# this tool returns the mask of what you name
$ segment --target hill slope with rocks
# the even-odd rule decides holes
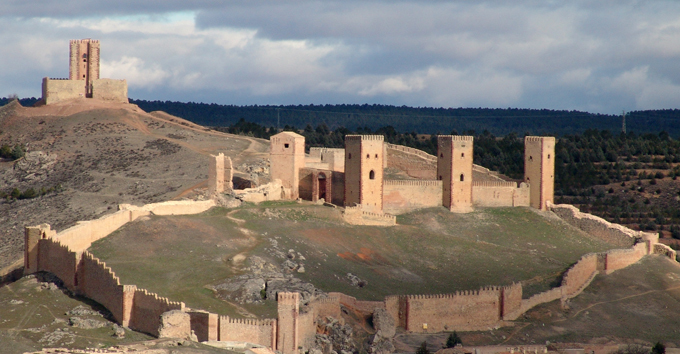
[[[7,197],[0,200],[0,276],[22,263],[23,227],[48,222],[54,229],[61,230],[71,226],[80,220],[90,220],[115,211],[120,203],[142,204],[183,198],[192,194],[192,189],[206,186],[208,169],[209,155],[221,152],[233,158],[237,177],[256,182],[266,182],[268,177],[268,141],[216,132],[162,112],[146,113],[133,104],[114,104],[82,99],[43,107],[23,107],[16,100],[0,108],[0,145],[23,145],[26,149],[25,156],[15,161],[0,159],[0,192],[10,195],[14,189],[23,192],[30,189],[44,195],[29,199],[15,199]]]

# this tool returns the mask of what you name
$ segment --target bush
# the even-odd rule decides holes
[[[665,345],[660,342],[657,342],[652,348],[651,353],[654,354],[665,354],[666,350]]]
[[[418,348],[416,352],[416,354],[430,354],[429,350],[427,348],[427,344],[424,340]]]
[[[462,344],[462,341],[460,337],[458,335],[456,331],[452,332],[447,339],[446,344],[446,348],[452,348],[459,344],[463,345]]]

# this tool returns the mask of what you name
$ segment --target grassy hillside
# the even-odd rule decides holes
[[[126,284],[135,284],[176,300],[185,301],[190,306],[227,314],[245,313],[242,308],[226,306],[204,287],[244,273],[252,256],[260,256],[277,265],[286,259],[283,253],[293,250],[303,255],[305,272],[292,274],[325,291],[339,291],[363,299],[377,300],[391,294],[449,293],[459,290],[470,290],[489,285],[505,285],[522,280],[526,296],[548,289],[551,283],[559,282],[560,273],[586,253],[606,250],[613,247],[602,241],[593,239],[558,220],[526,208],[479,209],[469,214],[453,214],[442,208],[424,210],[400,216],[397,226],[388,228],[346,225],[340,218],[340,210],[309,204],[277,203],[230,210],[215,208],[198,216],[155,216],[130,223],[112,235],[93,244],[91,251],[106,262]],[[272,304],[242,306],[250,313],[260,316],[273,314]],[[351,273],[368,283],[362,287],[352,286],[346,274]]]

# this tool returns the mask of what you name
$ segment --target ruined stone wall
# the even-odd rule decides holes
[[[338,299],[339,304],[353,309],[366,314],[372,314],[376,308],[385,308],[385,301],[368,301],[358,300],[354,297],[342,293],[334,292],[330,292],[329,295]]]
[[[554,202],[554,161],[555,137],[545,137],[525,136],[525,180],[530,186],[530,206],[542,210],[547,210],[546,201]]]
[[[419,333],[459,330],[477,330],[484,329],[499,322],[500,318],[500,288],[488,288],[475,291],[466,291],[442,295],[407,295],[406,330]]]
[[[189,311],[191,329],[196,336],[199,342],[208,341],[215,341],[219,340],[218,333],[219,335],[219,316],[205,311]]]
[[[549,206],[550,210],[568,223],[580,229],[589,234],[597,237],[607,242],[621,246],[628,247],[632,245],[636,238],[644,238],[646,233],[632,230],[618,224],[611,223],[599,217],[586,213],[582,213],[575,206],[564,204],[557,205],[550,203]]]
[[[276,200],[280,200],[285,199],[286,196],[284,194],[282,185],[280,180],[276,179],[264,185],[260,186],[256,188],[249,188],[241,190],[233,190],[234,194],[240,199],[247,202],[259,203],[265,201]]]
[[[615,271],[626,267],[639,261],[642,257],[646,255],[646,248],[644,244],[640,243],[641,244],[637,244],[630,249],[620,250],[611,250],[606,253],[605,268],[605,274],[609,274]]]
[[[598,266],[598,259],[597,254],[592,253],[582,256],[580,260],[565,273],[561,286],[563,296],[570,296],[576,294],[582,290],[583,285],[589,282],[592,277],[596,274]]]
[[[56,231],[51,229],[49,223],[36,226],[30,226],[25,228],[24,249],[24,274],[32,274],[40,270],[38,262],[39,256],[39,241],[42,239],[52,238],[56,235]]]
[[[144,289],[137,289],[134,294],[133,304],[129,323],[129,327],[135,330],[147,333],[156,336],[160,335],[158,331],[160,322],[160,316],[165,312],[172,310],[184,310],[185,306],[183,302],[173,302],[166,298],[161,297],[154,293],[151,293]]]
[[[345,140],[345,206],[363,205],[365,211],[378,212],[382,212],[383,208],[383,183],[384,137],[380,135],[346,135]]]
[[[316,170],[313,168],[301,168],[299,171],[298,194],[300,199],[311,201],[313,194],[312,189],[313,191],[313,172]]]
[[[276,348],[277,325],[277,321],[270,319],[261,320],[249,319],[235,319],[228,316],[219,316],[219,341],[242,341],[266,346]]]
[[[457,136],[446,135],[438,137],[437,170],[437,179],[443,181],[442,204],[445,207],[454,212],[468,212],[472,210],[472,177],[473,155],[473,137],[469,136]]]
[[[315,316],[324,318],[328,316],[338,319],[342,318],[341,317],[340,304],[339,296],[333,295],[336,293],[331,293],[325,298],[317,298],[308,305],[313,309]]]
[[[97,79],[92,81],[92,98],[110,102],[123,103],[128,103],[128,86],[126,80],[106,79]]]
[[[85,98],[85,81],[79,80],[53,79],[45,77],[42,83],[42,99],[46,105],[53,104],[62,101],[80,98]]]
[[[306,349],[314,345],[316,330],[316,317],[314,311],[310,308],[308,312],[302,312],[299,314],[298,325],[298,332],[297,337],[298,345],[304,349],[299,353],[303,353],[307,351]]]
[[[384,180],[383,203],[383,210],[388,213],[397,214],[408,212],[417,209],[441,206],[442,196],[442,181],[434,180]]]
[[[662,255],[674,261],[676,260],[677,252],[668,246],[664,244],[657,243],[653,245],[653,253]]]
[[[562,287],[557,287],[541,293],[532,296],[528,299],[523,299],[522,301],[520,310],[513,316],[509,316],[503,319],[508,320],[513,320],[517,318],[522,314],[536,306],[545,303],[551,302],[562,298]]]
[[[406,305],[407,301],[406,296],[402,295],[389,295],[391,296],[386,296],[384,301],[386,310],[392,317],[395,321],[396,326],[403,328],[407,327],[406,326]]]
[[[37,271],[45,271],[53,273],[64,282],[64,286],[70,290],[75,290],[77,282],[76,279],[76,273],[79,260],[79,255],[72,251],[58,240],[48,238],[39,240],[38,249],[38,264]]]
[[[123,303],[123,297],[124,290],[118,278],[111,269],[106,264],[90,254],[89,252],[84,252],[81,258],[80,265],[77,276],[78,282],[78,292],[102,305],[111,312],[116,322],[123,323],[124,316]]]

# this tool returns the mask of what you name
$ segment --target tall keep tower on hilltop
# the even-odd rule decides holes
[[[284,199],[295,199],[299,198],[299,169],[305,167],[305,137],[293,132],[285,131],[270,137],[271,145],[271,159],[270,173],[272,179],[280,179],[284,190]]]
[[[442,204],[451,211],[456,212],[468,212],[472,210],[472,177],[473,155],[473,136],[456,136],[446,135],[438,137],[437,175],[438,179],[443,181],[443,197]]]
[[[345,138],[345,206],[352,206],[359,203],[365,210],[375,212],[382,212],[383,208],[383,181],[384,137],[380,135],[347,135]]]
[[[554,201],[554,155],[556,141],[554,137],[547,137],[525,136],[525,182],[529,183],[530,187],[530,206],[542,210],[546,210],[546,201]]]
[[[85,87],[86,97],[92,97],[92,82],[100,78],[100,44],[98,40],[85,39],[81,40],[70,40],[70,53],[69,80],[85,80]]]

